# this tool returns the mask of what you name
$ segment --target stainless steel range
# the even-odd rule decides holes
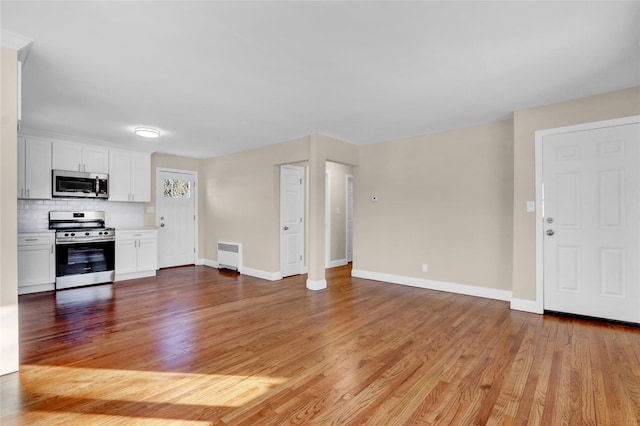
[[[113,282],[115,275],[115,229],[105,227],[105,211],[84,212],[52,211],[49,214],[49,228],[56,230],[56,290],[68,288],[109,282]]]

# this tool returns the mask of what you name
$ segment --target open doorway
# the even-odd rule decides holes
[[[326,215],[325,219],[326,229],[326,267],[330,268],[345,265],[351,261],[353,252],[352,243],[353,215],[352,217],[353,199],[353,166],[327,161],[326,166]],[[349,195],[349,186],[351,182],[351,195]]]
[[[354,186],[353,175],[348,174],[346,177],[346,213],[346,254],[347,262],[350,263],[353,261],[353,194]]]

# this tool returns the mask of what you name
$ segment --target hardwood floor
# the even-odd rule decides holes
[[[191,424],[278,425],[282,424],[551,425],[637,425],[640,421],[640,328],[572,318],[536,315],[509,310],[509,303],[351,278],[349,266],[328,270],[329,289],[313,293],[305,288],[306,275],[270,282],[202,266],[162,270],[156,278],[126,281],[115,284],[20,296],[21,372],[0,377],[2,425],[25,424],[61,425],[126,424],[146,425]]]

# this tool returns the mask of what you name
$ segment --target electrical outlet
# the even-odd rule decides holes
[[[428,264],[422,264],[422,272],[428,272]]]

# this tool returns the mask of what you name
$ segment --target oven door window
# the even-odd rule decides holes
[[[114,248],[115,244],[112,242],[99,242],[56,245],[56,276],[60,277],[63,276],[99,272],[110,271],[114,270]]]

